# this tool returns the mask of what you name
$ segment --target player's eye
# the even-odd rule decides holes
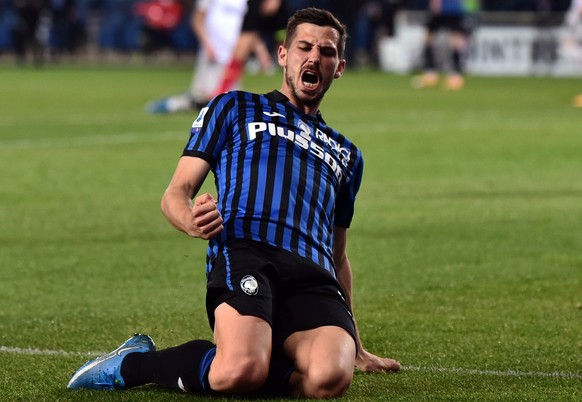
[[[335,49],[333,48],[327,47],[323,47],[325,48],[321,48],[321,54],[327,57],[333,57],[337,54]]]

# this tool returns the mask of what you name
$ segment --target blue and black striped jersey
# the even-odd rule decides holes
[[[227,238],[242,238],[258,241],[282,248],[314,262],[335,275],[333,260],[333,226],[349,227],[354,211],[354,201],[362,179],[363,161],[360,150],[348,139],[327,125],[319,115],[307,115],[292,105],[284,95],[277,91],[262,95],[239,91],[233,91],[216,97],[202,110],[192,126],[190,137],[182,156],[198,157],[208,161],[214,174],[218,198],[218,206],[224,220],[224,231],[209,243],[207,271],[212,269],[212,261]]]

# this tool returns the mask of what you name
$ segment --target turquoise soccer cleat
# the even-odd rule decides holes
[[[125,383],[120,373],[122,361],[129,353],[143,353],[157,350],[156,349],[155,343],[148,335],[136,334],[114,350],[107,354],[87,362],[74,373],[67,386],[70,389],[89,389],[102,390],[125,389]]]
[[[146,111],[151,114],[167,114],[171,112],[170,108],[169,107],[169,96],[168,98],[164,98],[157,100],[149,102],[145,107]]]

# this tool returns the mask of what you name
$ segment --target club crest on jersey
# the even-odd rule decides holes
[[[240,283],[241,289],[248,295],[253,296],[257,294],[258,292],[258,283],[256,279],[251,275],[247,275],[242,278],[242,279]]]
[[[198,116],[192,125],[192,128],[201,128],[203,124],[204,117],[208,110],[208,107],[205,107],[201,109]]]

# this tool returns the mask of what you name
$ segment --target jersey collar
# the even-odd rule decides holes
[[[276,90],[272,90],[274,91],[268,93],[265,95],[268,99],[272,101],[281,103],[284,102],[290,103],[288,97],[283,94],[280,91]],[[320,111],[318,110],[315,115],[305,115],[309,117],[316,118],[321,124],[326,124],[322,116]],[[297,109],[294,105],[290,104],[290,105],[296,109]]]

